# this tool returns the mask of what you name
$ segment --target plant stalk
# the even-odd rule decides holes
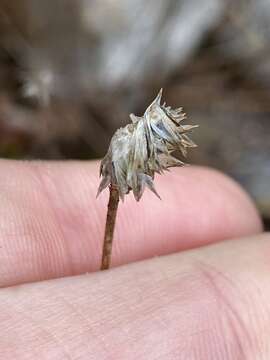
[[[110,267],[112,248],[114,231],[117,213],[119,201],[119,193],[117,187],[110,185],[110,192],[108,205],[107,216],[106,220],[105,231],[103,247],[101,267],[101,270],[106,270]]]

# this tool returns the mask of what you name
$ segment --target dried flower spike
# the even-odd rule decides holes
[[[183,166],[184,163],[172,156],[172,152],[180,150],[184,157],[189,147],[197,147],[194,143],[186,134],[198,125],[182,125],[181,123],[186,117],[181,108],[173,109],[165,104],[161,105],[162,88],[157,97],[147,109],[142,117],[138,117],[132,114],[130,116],[132,122],[124,127],[117,130],[113,136],[107,153],[101,163],[100,172],[102,179],[98,190],[98,194],[107,187],[110,186],[110,196],[106,226],[103,252],[102,269],[109,268],[113,233],[119,197],[123,200],[125,195],[132,191],[136,200],[139,201],[143,194],[145,187],[147,187],[159,197],[154,187],[153,181],[155,173],[161,174],[170,167]]]

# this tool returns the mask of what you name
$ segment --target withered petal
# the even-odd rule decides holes
[[[100,172],[102,179],[98,190],[98,194],[111,184],[117,187],[119,192],[120,197],[123,201],[125,195],[132,191],[136,200],[140,201],[146,186],[157,196],[160,197],[155,189],[153,181],[155,173],[161,174],[170,167],[183,166],[185,164],[170,154],[174,151],[180,150],[184,157],[187,155],[187,148],[197,146],[186,134],[192,131],[198,125],[179,125],[186,117],[182,107],[173,109],[165,103],[161,106],[162,88],[157,96],[147,109],[141,118],[132,114],[130,116],[132,123],[127,124],[125,127],[118,129],[112,138],[108,152],[101,163]]]

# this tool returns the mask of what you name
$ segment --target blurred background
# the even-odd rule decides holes
[[[191,124],[200,124],[200,129],[194,132],[193,137],[200,149],[192,152],[188,162],[212,166],[226,172],[242,184],[255,200],[269,229],[270,217],[270,5],[270,0],[57,0],[52,1],[36,0],[0,0],[0,156],[8,158],[37,159],[88,159],[102,157],[105,153],[111,136],[116,129],[129,121],[128,113],[141,114],[160,88],[164,87],[164,98],[169,105],[176,106],[183,105]]]

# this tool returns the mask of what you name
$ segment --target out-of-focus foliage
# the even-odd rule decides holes
[[[51,2],[40,0],[0,0],[0,130],[0,155],[14,158],[87,158],[103,156],[112,134],[116,128],[127,123],[130,111],[140,115],[159,87],[164,87],[166,100],[173,105],[183,105],[192,122],[201,125],[194,138],[201,150],[195,152],[191,162],[209,165],[222,169],[235,177],[250,191],[265,215],[270,217],[270,122],[269,118],[270,82],[270,2],[266,0],[198,0],[55,0]]]

